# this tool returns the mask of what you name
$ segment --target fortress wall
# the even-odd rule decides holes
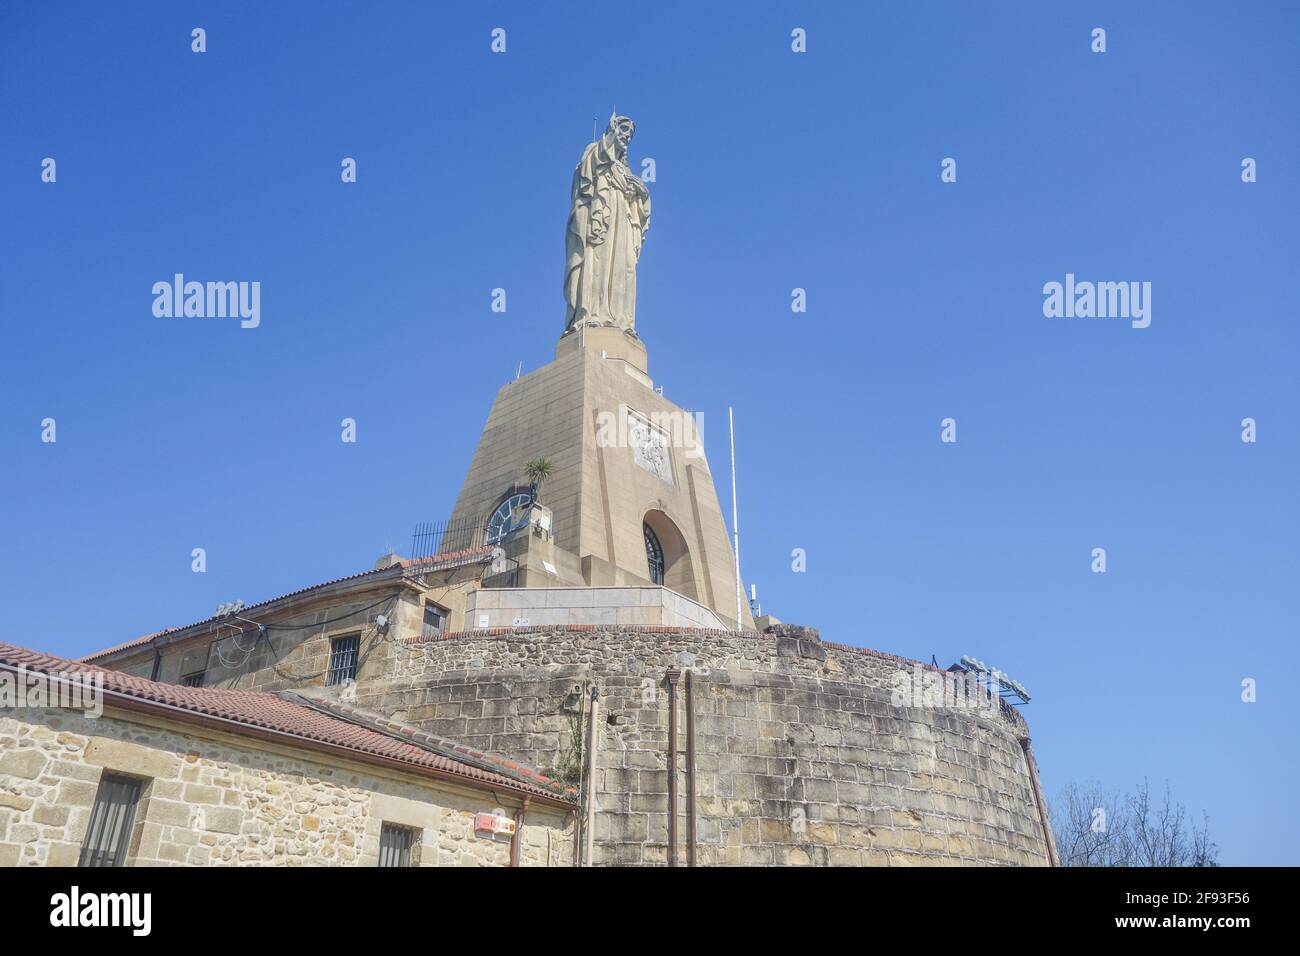
[[[661,682],[668,668],[692,669],[695,686],[699,864],[857,865],[962,864],[1045,865],[1048,858],[1029,768],[1019,740],[1028,734],[1020,713],[1006,707],[978,712],[951,707],[896,706],[890,701],[899,670],[912,674],[921,665],[891,655],[821,642],[812,631],[784,627],[764,634],[655,628],[568,626],[466,632],[396,650],[386,661],[387,671],[358,683],[356,704],[490,752],[506,754],[574,780],[576,724],[571,709],[593,682],[601,694],[594,859],[599,864],[664,864],[667,856],[667,694]],[[685,865],[686,778],[679,776],[681,865]],[[684,676],[679,685],[679,769],[685,762]]]

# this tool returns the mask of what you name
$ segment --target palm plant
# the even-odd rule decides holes
[[[537,457],[525,463],[525,472],[532,485],[534,503],[539,498],[540,488],[545,481],[550,477],[553,471],[553,465],[544,457]]]

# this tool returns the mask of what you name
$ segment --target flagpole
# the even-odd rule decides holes
[[[742,631],[742,588],[740,574],[739,541],[738,516],[734,443],[734,422],[732,406],[728,410],[729,426],[731,474],[733,513],[733,543],[735,558],[736,596],[736,611],[737,631]]]

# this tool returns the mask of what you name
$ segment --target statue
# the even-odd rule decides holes
[[[627,150],[636,125],[627,116],[613,115],[600,139],[587,146],[573,176],[570,214],[567,225],[564,291],[567,307],[565,334],[585,326],[618,328],[635,334],[636,267],[650,216],[650,201],[647,187],[627,166]]]

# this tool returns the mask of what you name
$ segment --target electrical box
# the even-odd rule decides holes
[[[498,836],[513,836],[516,831],[516,824],[514,820],[506,816],[489,813],[477,813],[475,819],[475,829],[477,833]]]

